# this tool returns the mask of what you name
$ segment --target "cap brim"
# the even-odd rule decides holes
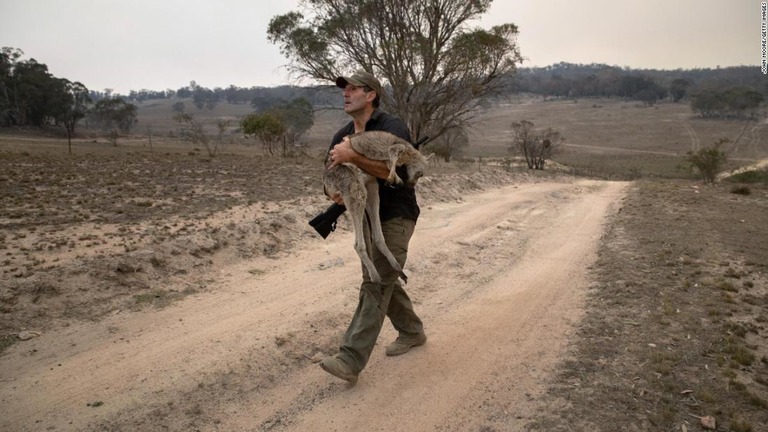
[[[341,76],[336,79],[336,86],[343,89],[348,85],[346,84],[351,84],[360,87],[365,86],[366,84],[354,79],[347,77],[346,77]]]

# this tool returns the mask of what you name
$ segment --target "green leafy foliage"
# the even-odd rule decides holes
[[[673,98],[673,102],[678,102],[684,98],[687,94],[688,90],[692,83],[688,80],[683,78],[677,78],[671,81],[669,91]]]
[[[74,132],[76,123],[85,116],[87,105],[90,101],[88,89],[81,83],[55,77],[48,70],[47,66],[33,59],[21,60],[24,53],[20,50],[4,46],[0,52],[0,126],[21,125],[39,126],[64,123],[70,137]]]
[[[706,183],[714,183],[717,177],[727,159],[725,152],[720,150],[720,146],[728,142],[728,139],[722,138],[711,147],[702,148],[694,152],[690,150],[686,159],[690,166],[697,169]]]
[[[251,114],[242,119],[240,123],[241,128],[244,134],[254,136],[262,145],[264,152],[273,156],[287,129],[283,121],[273,113],[266,112],[258,114]]]
[[[696,93],[691,96],[691,109],[704,117],[754,117],[758,108],[764,100],[763,94],[751,88],[740,86],[734,86],[722,89],[705,89]]]
[[[314,124],[314,114],[313,107],[307,99],[302,98],[298,98],[289,102],[281,103],[271,108],[268,112],[276,116],[285,126],[283,145],[283,156],[287,156],[289,152],[289,146],[298,146],[301,136],[311,129]]]
[[[274,154],[278,147],[282,146],[282,156],[289,156],[294,148],[302,148],[300,137],[311,129],[314,124],[314,110],[312,104],[305,98],[301,97],[288,101],[265,98],[254,99],[252,105],[260,111],[245,118],[241,123],[241,127],[244,133],[255,136],[264,146],[265,153]]]
[[[121,98],[113,98],[111,99],[103,99],[97,102],[88,114],[89,121],[107,133],[119,132],[126,133],[130,133],[131,128],[137,123],[137,107]]]

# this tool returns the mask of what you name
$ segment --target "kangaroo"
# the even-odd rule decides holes
[[[381,278],[367,252],[365,245],[363,224],[366,211],[369,217],[372,241],[377,248],[387,259],[394,270],[399,273],[400,278],[407,284],[407,277],[402,268],[386,245],[382,231],[379,215],[379,198],[377,177],[369,175],[353,164],[343,164],[325,170],[323,180],[327,195],[340,194],[351,217],[355,233],[355,249],[373,282],[380,283]],[[400,187],[404,182],[395,172],[396,167],[406,164],[408,176],[407,184],[412,187],[423,175],[428,162],[410,143],[387,132],[377,131],[355,133],[348,136],[353,149],[370,159],[385,161],[390,171],[387,182]]]

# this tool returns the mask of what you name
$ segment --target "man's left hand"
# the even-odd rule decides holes
[[[352,148],[349,138],[345,137],[342,141],[334,146],[330,151],[329,155],[331,163],[329,169],[344,163],[353,163],[354,158],[359,154]]]

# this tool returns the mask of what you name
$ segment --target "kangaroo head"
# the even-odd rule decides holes
[[[408,177],[408,182],[407,182],[409,186],[414,186],[420,178],[424,175],[427,163],[427,160],[417,151],[413,158],[411,158],[410,162],[406,164]]]

